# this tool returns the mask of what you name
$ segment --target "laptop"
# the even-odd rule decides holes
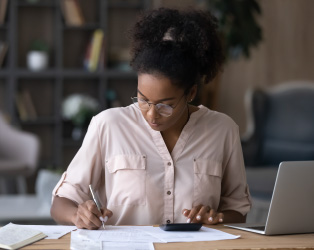
[[[269,209],[265,225],[244,223],[230,224],[226,224],[225,226],[261,234],[268,235],[290,234],[309,233],[314,233],[314,221],[313,217],[314,209],[314,161],[292,161],[290,162],[281,162],[278,170],[275,184]]]

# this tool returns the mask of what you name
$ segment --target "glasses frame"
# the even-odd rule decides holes
[[[180,98],[178,102],[174,105],[169,105],[161,103],[157,103],[157,104],[150,102],[147,101],[143,99],[136,97],[131,97],[132,100],[134,104],[138,104],[138,101],[133,100],[136,99],[136,100],[140,99],[148,104],[148,109],[144,109],[140,108],[140,106],[139,105],[135,105],[138,109],[146,111],[149,111],[151,108],[153,104],[155,107],[156,112],[160,115],[166,117],[170,117],[173,113],[173,111],[178,105],[182,99],[183,95],[184,97],[185,95],[184,93]],[[157,110],[156,106],[160,105],[166,106],[171,108],[171,114],[167,115],[166,115],[159,113],[158,108]]]

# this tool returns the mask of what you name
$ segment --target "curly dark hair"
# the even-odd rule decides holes
[[[173,9],[164,8],[160,8],[143,13],[135,25],[130,31],[132,60],[130,64],[133,69],[140,74],[145,73],[164,76],[169,78],[174,84],[185,89],[187,93],[193,85],[197,84],[210,82],[216,75],[220,69],[224,60],[224,56],[220,38],[217,31],[218,27],[216,18],[211,13],[198,10],[193,10],[181,11]]]

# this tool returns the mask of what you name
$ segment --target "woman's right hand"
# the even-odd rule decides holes
[[[107,209],[101,209],[101,213],[98,209],[96,205],[93,200],[89,200],[79,205],[78,206],[77,211],[74,215],[72,221],[74,225],[81,229],[97,229],[101,227],[102,225],[102,219],[105,223],[113,214],[112,211]]]

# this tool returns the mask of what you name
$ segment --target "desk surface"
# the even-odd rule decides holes
[[[173,250],[196,249],[194,250],[227,249],[277,249],[301,249],[303,250],[314,249],[314,233],[310,234],[287,235],[275,236],[266,236],[225,227],[221,225],[211,227],[235,235],[241,235],[241,238],[233,240],[212,241],[204,242],[164,243],[154,243],[155,250],[165,250],[163,249]],[[27,246],[21,249],[70,249],[70,234],[68,234],[57,240],[41,240],[31,245]]]

